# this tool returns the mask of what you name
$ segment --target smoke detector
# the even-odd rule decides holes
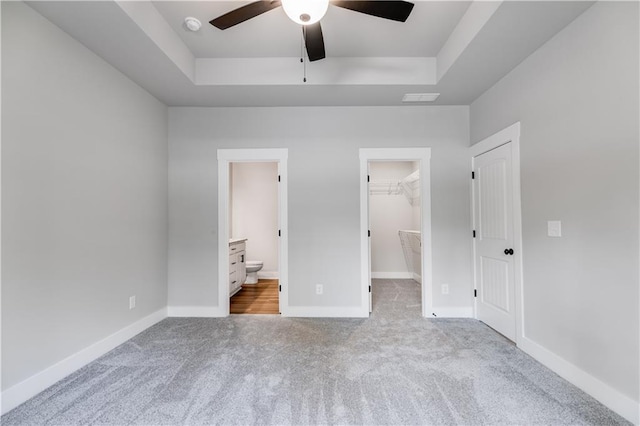
[[[193,32],[197,32],[201,27],[201,22],[197,19],[193,17],[186,17],[184,21],[185,25],[189,30]]]

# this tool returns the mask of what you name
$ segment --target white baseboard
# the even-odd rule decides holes
[[[422,279],[421,276],[415,273],[413,273],[411,278],[417,282],[420,283],[422,283]]]
[[[217,317],[223,317],[228,316],[221,307],[217,306],[210,307],[204,306],[168,306],[168,317],[200,317],[204,318]]]
[[[360,307],[332,307],[302,306],[289,306],[281,315],[285,317],[329,317],[352,318],[368,318],[369,314],[368,310],[364,310]]]
[[[599,401],[606,406],[626,419],[636,425],[640,423],[640,403],[625,395],[576,366],[550,351],[527,337],[523,337],[518,347],[538,361],[562,377]]]
[[[414,275],[410,272],[371,272],[371,278],[374,279],[412,279]]]
[[[473,318],[473,307],[432,307],[432,313],[428,313],[428,317],[433,318]]]
[[[257,275],[259,279],[279,279],[279,276],[278,271],[258,271]]]
[[[126,327],[66,358],[2,392],[0,397],[1,413],[6,413],[72,373],[83,367],[136,335],[167,317],[167,309],[163,308],[145,317]]]

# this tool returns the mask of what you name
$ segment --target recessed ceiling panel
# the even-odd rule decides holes
[[[377,18],[330,5],[327,13],[321,22],[325,41],[327,57],[415,57],[436,56],[471,2],[465,1],[417,1],[407,22],[403,23]],[[235,1],[154,1],[153,4],[197,58],[209,58],[294,57],[300,55],[302,35],[300,27],[289,19],[280,7],[224,31],[211,26],[208,22],[212,19],[248,3]],[[189,32],[184,25],[184,19],[192,15],[204,24],[198,33]]]
[[[303,83],[303,65],[294,61],[299,71],[294,83],[284,85],[262,84],[198,85],[166,53],[167,44],[157,43],[126,11],[121,2],[109,1],[56,1],[46,0],[26,3],[168,106],[363,106],[402,105],[402,97],[408,93],[440,93],[435,105],[467,105],[588,8],[594,2],[570,1],[504,1],[437,84],[423,84],[406,82],[395,84],[313,84],[321,77],[322,61],[307,64],[308,83]],[[282,10],[276,9],[225,31],[220,31],[208,24],[209,20],[248,2],[242,1],[159,1],[149,4],[159,10],[144,23],[153,30],[178,43],[183,39],[196,58],[242,58],[297,57],[301,48],[301,29],[287,18]],[[328,58],[356,56],[365,57],[388,57],[435,56],[469,6],[468,2],[448,1],[416,1],[414,11],[405,24],[390,22],[332,6],[322,23]],[[199,33],[188,32],[183,26],[186,16],[193,16],[202,21],[203,27]],[[346,68],[345,72],[352,78],[354,69]],[[388,67],[382,71],[393,72],[398,67]],[[367,63],[356,58],[353,63]],[[165,19],[172,28],[165,26]]]

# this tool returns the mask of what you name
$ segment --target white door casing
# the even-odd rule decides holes
[[[488,138],[472,147],[472,168],[474,176],[472,183],[472,201],[473,211],[472,224],[475,236],[474,240],[474,288],[476,293],[475,304],[476,318],[482,321],[511,340],[518,342],[522,335],[522,263],[519,170],[519,123],[516,124]]]

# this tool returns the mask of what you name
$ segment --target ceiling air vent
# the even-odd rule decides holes
[[[415,93],[411,94],[405,94],[402,100],[403,103],[408,103],[433,102],[439,97],[440,93]]]

